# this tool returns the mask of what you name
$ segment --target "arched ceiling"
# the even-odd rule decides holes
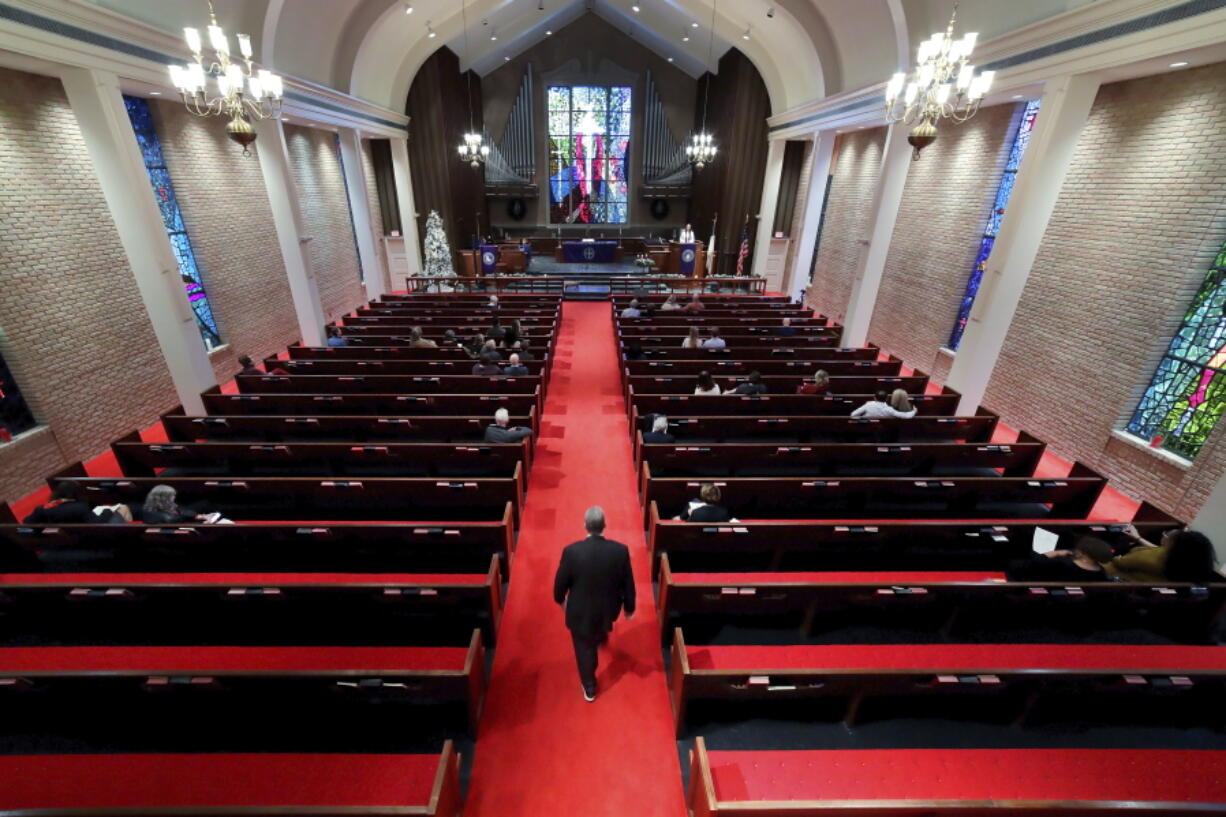
[[[775,113],[881,80],[899,68],[918,42],[946,25],[953,0],[583,0],[214,0],[219,22],[228,32],[250,34],[258,60],[275,70],[400,111],[417,68],[438,48],[445,45],[460,55],[462,65],[484,75],[585,13],[594,13],[694,76],[711,69],[731,46],[742,50],[761,72]],[[978,30],[982,42],[1096,0],[973,0],[959,8],[959,30]],[[186,25],[202,27],[207,23],[207,0],[90,0],[96,4],[176,34]]]

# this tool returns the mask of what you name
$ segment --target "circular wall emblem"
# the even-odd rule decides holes
[[[487,251],[483,253],[482,258],[483,264],[490,266],[495,264],[496,260],[495,254],[491,251]]]
[[[682,260],[686,263],[692,263],[694,260],[696,255],[694,250],[690,249],[685,249],[682,254]]]
[[[583,250],[583,256],[585,260],[590,261],[594,260],[596,256],[596,250],[592,247],[585,247]]]

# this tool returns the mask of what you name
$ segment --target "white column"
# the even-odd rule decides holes
[[[66,68],[60,77],[96,171],[97,177],[182,407],[189,416],[205,414],[201,392],[216,385],[216,377],[205,350],[154,195],[115,74],[87,69]]]
[[[770,140],[768,152],[755,241],[753,247],[751,275],[755,277],[764,277],[770,248],[770,243],[777,206],[784,156],[786,148],[786,140]],[[730,159],[725,155],[724,160]]]
[[[1038,250],[1053,211],[1082,130],[1088,117],[1099,86],[1099,78],[1089,75],[1067,75],[1047,81],[1038,115],[991,255],[987,261],[982,281],[946,384],[961,393],[958,414],[972,414],[980,404],[997,361]]]
[[[821,218],[822,205],[825,197],[836,134],[834,131],[821,131],[813,134],[813,152],[811,160],[807,195],[800,234],[797,238],[797,247],[793,265],[789,273],[787,289],[790,297],[794,300],[798,299],[802,290],[806,287]]]
[[[1226,474],[1223,475],[1192,522],[1192,528],[1206,534],[1214,544],[1219,561],[1226,563]]]
[[[359,131],[349,128],[339,128],[341,156],[345,171],[345,177],[360,262],[364,271],[365,287],[367,296],[371,301],[381,297],[386,291],[384,271],[380,263],[375,241],[362,156],[362,139]]]
[[[303,235],[303,224],[298,191],[293,175],[282,122],[278,119],[267,119],[256,123],[257,141],[255,145],[266,187],[278,242],[286,272],[303,344],[307,346],[323,346],[325,319],[315,273],[307,245],[311,238]]]
[[[390,143],[394,181],[398,204],[402,236],[404,240],[410,275],[420,275],[423,268],[410,168],[410,164],[406,138],[391,138]]]
[[[867,233],[860,239],[861,246],[846,314],[841,344],[846,347],[859,347],[865,345],[881,282],[913,152],[906,140],[911,126],[898,122],[889,126],[872,205],[865,224]]]

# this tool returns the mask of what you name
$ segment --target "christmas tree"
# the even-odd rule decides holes
[[[427,220],[425,242],[425,268],[422,276],[432,278],[457,277],[453,267],[451,253],[440,217],[436,210],[431,210]]]

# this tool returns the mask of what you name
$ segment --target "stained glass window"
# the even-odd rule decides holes
[[[1215,259],[1126,428],[1129,432],[1188,459],[1196,457],[1226,408],[1226,244]]]
[[[1039,100],[1027,102],[1012,142],[1009,157],[1001,178],[980,244],[979,250],[960,303],[957,318],[948,341],[948,348],[957,351],[983,277],[984,267],[992,251],[1009,200],[1013,191],[1016,175],[1029,142],[1039,107]]]
[[[31,428],[36,424],[33,416],[24,399],[3,358],[0,356],[0,443],[6,442],[13,437]]]
[[[627,170],[631,117],[631,87],[554,86],[547,89],[550,148],[550,223],[625,223],[628,218],[628,197]]]
[[[196,262],[189,237],[180,211],[147,101],[141,97],[125,96],[126,108],[136,136],[159,210],[176,259],[187,296],[206,349],[211,350],[222,343],[201,275]]]

